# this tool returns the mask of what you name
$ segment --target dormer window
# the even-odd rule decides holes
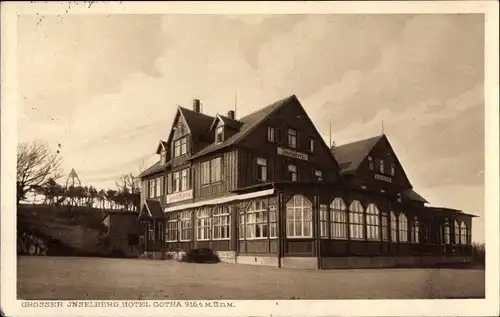
[[[178,157],[179,156],[187,153],[187,137],[184,137],[179,139],[174,142],[174,157]]]
[[[166,163],[166,151],[167,150],[163,149],[160,154],[161,159],[160,161],[162,165]]]
[[[374,170],[374,165],[373,158],[370,156],[368,156],[369,169],[372,170]]]
[[[221,143],[223,141],[224,131],[224,126],[219,126],[218,128],[217,126],[215,137],[215,143]]]

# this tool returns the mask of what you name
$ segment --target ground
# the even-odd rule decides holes
[[[106,299],[111,300],[174,300],[197,299],[213,300],[220,299],[410,299],[439,298],[485,298],[485,271],[480,269],[389,269],[315,270],[282,269],[271,267],[253,266],[230,264],[199,264],[157,260],[94,258],[58,257],[39,257],[19,256],[17,265],[18,299],[65,300],[73,299],[84,300]]]

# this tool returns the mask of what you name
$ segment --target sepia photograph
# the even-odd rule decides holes
[[[488,180],[486,173],[498,172],[498,145],[488,146],[488,128],[488,108],[498,108],[498,99],[487,107],[487,15],[480,10],[467,12],[370,12],[285,10],[281,12],[203,11],[189,12],[196,4],[142,12],[139,6],[114,3],[125,12],[116,12],[100,2],[61,2],[52,13],[43,12],[43,3],[23,3],[24,11],[11,18],[15,37],[9,43],[16,57],[8,65],[14,73],[9,91],[14,105],[2,98],[2,159],[14,162],[2,168],[2,191],[2,285],[7,256],[13,271],[8,278],[16,292],[10,296],[27,308],[56,312],[58,307],[93,308],[96,315],[102,307],[194,308],[203,300],[205,307],[234,308],[237,300],[255,306],[268,301],[282,309],[288,302],[370,300],[487,300],[487,257],[498,262],[498,224],[487,229],[498,217],[497,192],[488,197],[488,186],[498,186],[498,173]],[[313,315],[334,315],[339,312],[327,309],[307,312]],[[7,227],[4,213],[13,218]],[[498,281],[491,288],[498,293]],[[489,170],[487,161],[497,166]]]

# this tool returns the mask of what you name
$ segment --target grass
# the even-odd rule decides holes
[[[62,257],[35,257],[19,256],[17,266],[18,299],[59,300],[96,300],[100,299],[115,300],[161,300],[165,299],[174,300],[198,299],[202,300],[231,299],[387,299],[464,298],[485,298],[485,271],[472,269],[375,269],[353,270],[332,270],[316,271],[230,264],[201,264],[154,260]]]

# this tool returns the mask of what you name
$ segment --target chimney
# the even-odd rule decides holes
[[[194,99],[193,102],[193,111],[200,113],[201,112],[200,105],[200,100],[198,99]]]
[[[231,111],[228,111],[227,115],[229,118],[234,120],[235,118],[235,111],[233,110],[229,110]]]

